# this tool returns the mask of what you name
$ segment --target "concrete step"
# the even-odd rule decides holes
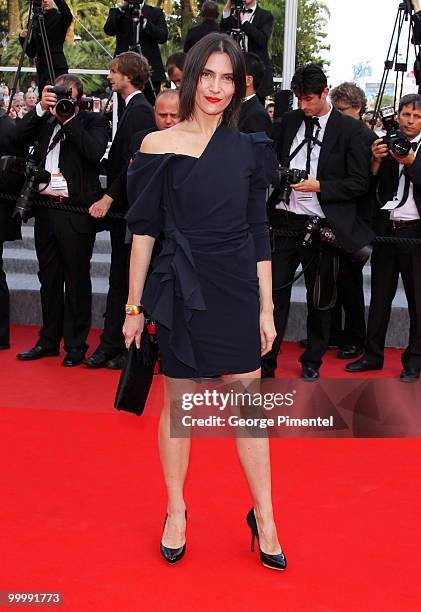
[[[31,274],[36,275],[39,269],[35,251],[31,249],[10,247],[6,247],[3,251],[4,268],[7,273],[13,273]],[[110,255],[107,253],[96,253],[93,254],[91,261],[91,276],[108,278],[110,266]]]
[[[22,225],[22,240],[15,241],[13,244],[14,249],[26,249],[35,251],[34,230],[33,226],[27,225]],[[108,232],[106,231],[96,233],[96,239],[94,247],[94,253],[111,253],[111,245]],[[11,242],[9,246],[12,246]]]
[[[30,274],[13,273],[7,275],[7,281],[9,286],[11,299],[11,319],[13,323],[22,324],[29,324],[40,325],[42,320],[41,310],[40,295],[39,291],[40,287],[37,276]],[[106,298],[108,290],[108,279],[92,277],[92,284],[93,293],[92,304],[92,326],[100,328],[103,326],[103,315],[106,305]]]

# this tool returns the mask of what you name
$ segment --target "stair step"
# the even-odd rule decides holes
[[[20,273],[37,275],[39,268],[35,252],[29,249],[9,247],[6,247],[3,252],[4,268],[7,274]],[[110,266],[110,255],[106,253],[94,253],[91,260],[91,273],[92,277],[104,277],[108,278]]]

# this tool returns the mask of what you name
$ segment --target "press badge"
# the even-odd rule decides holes
[[[381,207],[381,210],[393,210],[398,207],[401,201],[400,199],[396,197],[392,200],[388,201],[385,205]]]
[[[64,190],[67,188],[67,184],[66,180],[62,174],[60,173],[51,173],[50,185],[51,189],[56,190]]]

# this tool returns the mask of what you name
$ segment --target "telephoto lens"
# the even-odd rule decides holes
[[[72,98],[72,89],[64,86],[56,86],[50,88],[49,91],[56,94],[57,98],[57,102],[55,108],[57,116],[59,120],[65,120],[71,118],[75,113],[75,103]]]

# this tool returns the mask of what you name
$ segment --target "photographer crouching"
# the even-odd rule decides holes
[[[284,114],[276,147],[280,164],[280,185],[269,200],[269,220],[272,232],[272,264],[274,313],[277,336],[272,349],[262,360],[262,376],[274,377],[277,364],[277,357],[288,319],[292,284],[298,265],[302,264],[307,294],[307,327],[308,347],[300,358],[303,380],[317,381],[322,358],[328,347],[332,308],[335,302],[334,264],[337,259],[337,250],[330,243],[339,244],[346,251],[362,258],[368,256],[358,251],[373,239],[374,235],[357,215],[357,200],[369,189],[369,150],[363,140],[361,123],[335,110],[328,101],[327,78],[319,66],[310,64],[297,69],[290,86],[299,101],[300,109]],[[301,233],[303,237],[286,237],[281,235],[283,229]]]
[[[408,94],[400,100],[396,127],[394,119],[394,109],[383,109],[383,119],[387,132],[385,137],[376,140],[372,146],[372,172],[377,180],[377,192],[378,210],[374,220],[374,229],[379,236],[389,236],[401,238],[421,238],[421,94]],[[401,275],[407,300],[410,325],[408,345],[401,357],[403,368],[400,377],[401,382],[415,382],[420,378],[421,365],[421,250],[419,245],[378,243],[374,245],[371,261],[371,300],[367,328],[367,342],[364,356],[344,368],[350,372],[361,372],[369,370],[380,370],[383,366],[385,341],[391,310],[391,305],[397,289],[399,274]]]
[[[41,102],[20,121],[15,131],[17,139],[29,143],[37,142],[34,158],[29,162],[30,169],[27,188],[18,200],[16,209],[24,219],[33,214],[35,218],[35,244],[38,261],[43,324],[36,345],[29,350],[18,354],[18,360],[27,361],[59,354],[60,341],[64,337],[64,347],[67,354],[63,362],[63,366],[75,366],[82,363],[87,348],[86,341],[91,321],[91,292],[90,264],[95,238],[95,221],[87,214],[34,206],[32,210],[28,210],[34,197],[54,205],[66,205],[87,208],[101,196],[99,163],[106,149],[108,137],[108,121],[103,117],[80,108],[89,104],[89,100],[84,99],[82,81],[73,75],[64,75],[57,78],[52,89],[49,85],[43,89]]]

